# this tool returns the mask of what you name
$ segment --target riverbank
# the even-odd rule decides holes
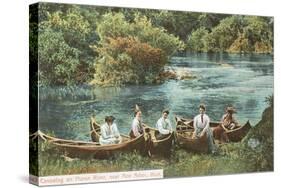
[[[39,162],[40,176],[61,175],[65,175],[87,173],[112,172],[136,170],[157,169],[164,169],[164,177],[173,177],[196,176],[210,175],[231,174],[269,171],[273,171],[273,107],[269,107],[264,110],[261,121],[254,127],[252,129],[244,140],[239,143],[232,143],[221,146],[218,154],[216,155],[191,153],[176,147],[170,159],[158,158],[150,158],[141,156],[137,153],[121,154],[113,159],[115,160],[99,160],[95,159],[85,160],[74,158],[74,159],[60,154],[48,152],[48,145],[41,145],[40,149]]]

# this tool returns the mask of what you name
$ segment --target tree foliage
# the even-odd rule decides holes
[[[183,43],[178,38],[171,34],[167,33],[163,27],[156,27],[152,25],[151,21],[145,16],[136,13],[133,22],[126,21],[125,16],[121,13],[109,13],[105,14],[97,27],[97,32],[101,40],[100,43],[101,44],[109,37],[113,38],[120,37],[127,37],[132,36],[138,38],[141,42],[145,42],[154,47],[162,49],[168,57],[175,52],[183,47]]]
[[[96,73],[94,83],[104,85],[118,85],[136,83],[134,84],[147,83],[151,83],[158,75],[167,61],[168,57],[182,47],[183,43],[176,37],[168,33],[161,27],[154,27],[151,22],[147,17],[136,14],[134,16],[134,20],[131,22],[126,21],[125,16],[121,13],[108,13],[103,16],[103,18],[96,28],[100,39],[99,44],[93,49],[96,49],[99,55],[96,62]]]
[[[79,7],[73,6],[66,8],[62,8],[59,10],[54,12],[50,12],[46,9],[41,10],[40,15],[42,16],[41,21],[38,26],[39,32],[39,36],[38,45],[40,82],[44,85],[59,85],[63,84],[65,85],[82,83],[93,77],[94,71],[93,67],[94,53],[89,46],[89,42],[93,33],[91,29],[90,24],[81,13]]]
[[[122,48],[114,50],[116,52],[121,49],[122,53],[117,56],[108,55],[114,51],[107,46],[113,44],[113,39],[123,44],[126,40],[128,48],[136,49],[139,46],[145,45],[143,50],[149,50],[143,53],[141,55],[154,54],[154,50],[161,50],[161,55],[157,54],[155,58],[164,62],[157,62],[153,60],[154,64],[161,66],[156,70],[154,68],[146,72],[151,71],[148,79],[140,80],[144,77],[137,76],[139,80],[137,81],[129,76],[125,79],[120,79],[115,83],[129,83],[128,78],[132,79],[131,83],[145,83],[157,75],[167,61],[174,53],[184,49],[197,52],[215,52],[244,53],[273,53],[273,18],[267,17],[232,15],[161,10],[135,9],[110,7],[108,8],[91,6],[48,3],[39,3],[39,9],[30,9],[30,59],[36,59],[38,53],[40,70],[40,80],[42,85],[75,84],[87,83],[94,79],[101,80],[101,74],[100,70],[107,69],[107,61],[102,69],[102,59],[107,59],[111,57],[113,61],[122,62],[136,61],[134,56]],[[129,45],[129,41],[135,41],[137,46]],[[144,59],[138,61],[145,64]],[[128,76],[132,73],[128,71]],[[146,73],[142,76],[147,77]],[[136,66],[135,69],[141,68]]]
[[[207,29],[200,28],[192,32],[188,41],[187,40],[187,45],[191,50],[196,51],[217,52],[244,53],[272,53],[273,49],[273,38],[272,27],[269,21],[263,17],[251,16],[242,16],[237,15],[233,16],[230,16],[223,19],[220,22],[217,26],[212,28],[210,32],[207,32]],[[198,43],[195,42],[198,41]]]
[[[208,34],[208,30],[204,27],[200,27],[200,28],[194,31],[190,36],[187,42],[187,45],[188,49],[193,50],[191,51],[201,52],[205,51],[205,43],[206,39],[205,38]]]
[[[132,37],[118,37],[116,38],[108,38],[102,47],[98,47],[97,50],[100,54],[97,59],[96,70],[96,74],[94,82],[95,84],[104,85],[113,85],[149,83],[153,82],[155,78],[163,67],[166,62],[166,57],[163,50],[158,48],[155,48],[150,45],[146,43],[143,43],[136,38]]]

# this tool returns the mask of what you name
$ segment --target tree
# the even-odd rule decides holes
[[[54,31],[50,29],[43,30],[45,31],[40,32],[38,40],[39,41],[38,45],[39,65],[39,71],[40,85],[45,85],[62,84],[66,85],[69,84],[74,83],[76,70],[79,64],[79,55],[82,53],[76,49],[71,47],[65,42],[63,37],[63,33]]]
[[[92,36],[95,31],[90,26],[90,24],[82,14],[79,6],[69,6],[65,5],[58,10],[51,6],[52,7],[47,6],[43,8],[45,4],[41,4],[42,9],[40,13],[43,17],[43,18],[39,24],[39,58],[43,60],[40,63],[40,77],[43,83],[48,85],[67,84],[74,84],[83,83],[88,80],[93,78],[94,70],[93,62],[96,55],[92,50],[89,45],[92,40]]]
[[[99,57],[97,58],[95,79],[93,83],[105,86],[112,85],[137,84],[152,83],[156,77],[162,69],[166,61],[166,57],[163,50],[153,47],[147,43],[143,43],[136,38],[132,37],[119,37],[115,38],[108,38],[107,42],[103,46],[95,48],[99,53]]]
[[[207,51],[226,51],[238,37],[241,32],[244,25],[242,16],[234,15],[236,16],[231,16],[224,19],[220,21],[220,24],[213,28],[211,32],[207,38],[206,36],[206,47]]]
[[[206,28],[202,27],[200,27],[200,28],[196,30],[190,35],[188,40],[187,43],[187,48],[193,51],[200,52],[206,51],[205,50],[205,41],[206,37],[208,34],[208,30]]]
[[[183,43],[176,37],[168,33],[162,28],[154,27],[148,18],[137,13],[134,16],[134,20],[131,22],[126,21],[125,16],[121,13],[109,13],[104,15],[102,19],[97,26],[97,30],[100,40],[98,45],[93,45],[93,49],[100,55],[96,60],[96,74],[94,83],[104,85],[118,85],[134,83],[136,84],[143,83],[152,83],[167,62],[167,59],[175,52],[183,46]]]
[[[109,37],[113,38],[120,37],[130,37],[130,36],[138,38],[142,42],[147,43],[156,48],[159,48],[163,50],[167,56],[170,56],[178,50],[183,48],[183,44],[178,38],[173,35],[166,33],[165,29],[153,26],[150,20],[146,17],[139,14],[135,14],[134,22],[130,23],[126,21],[124,15],[121,13],[117,13],[113,14],[109,13],[103,16],[103,18],[97,27],[97,32],[101,40],[100,43],[101,44]]]

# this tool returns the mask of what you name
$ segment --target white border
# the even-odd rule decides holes
[[[43,177],[39,177],[31,175],[29,176],[29,180],[32,184],[40,186],[61,185],[70,185],[77,184],[94,183],[109,182],[124,181],[141,180],[162,179],[163,177],[163,172],[162,168],[157,170],[153,170],[131,171],[120,172],[98,173],[83,174],[71,175],[49,176]]]
[[[0,70],[1,92],[0,100],[1,112],[1,148],[0,183],[1,187],[34,187],[28,183],[28,97],[28,5],[38,1],[30,0],[10,0],[1,2],[0,10],[1,30],[0,39],[1,43]],[[280,112],[280,87],[277,82],[281,80],[280,75],[281,52],[280,45],[281,21],[279,0],[165,0],[78,0],[58,0],[54,2],[106,5],[129,7],[151,8],[205,12],[244,14],[257,15],[274,16],[275,23],[275,53],[274,57],[275,79],[275,112]],[[229,188],[234,187],[273,187],[281,177],[280,156],[280,126],[277,125],[280,120],[280,114],[275,114],[275,152],[275,172],[222,176],[196,177],[146,181],[98,184],[94,185],[100,187],[112,187],[116,188],[131,187],[179,187],[225,187]],[[94,187],[91,185],[79,185],[67,187]]]

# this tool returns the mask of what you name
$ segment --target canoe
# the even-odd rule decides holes
[[[149,152],[150,150],[151,155],[154,155],[168,157],[170,156],[173,145],[174,138],[174,132],[167,135],[165,138],[161,139],[157,139],[157,135],[159,134],[159,131],[156,129],[144,124],[144,127],[148,128],[149,131],[147,131],[149,135],[150,145]]]
[[[35,133],[29,136],[33,140],[37,137],[46,142],[47,142],[56,149],[61,152],[67,156],[72,157],[84,158],[88,158],[105,159],[110,158],[119,153],[126,151],[131,151],[135,150],[142,149],[143,146],[145,142],[145,140],[143,136],[138,137],[134,139],[126,138],[124,138],[123,142],[119,144],[101,145],[97,142],[89,142],[69,140],[62,139],[50,136],[45,134],[39,130]]]
[[[141,146],[142,150],[138,148],[138,150],[149,155],[168,156],[170,155],[171,150],[173,143],[174,137],[174,133],[168,135],[164,138],[159,140],[156,139],[157,134],[159,134],[159,131],[145,124],[143,124],[145,130],[145,134],[143,136],[146,140],[144,144]],[[100,134],[100,126],[92,117],[91,122],[91,135],[92,141],[96,142],[99,140]],[[122,139],[126,138],[126,139],[130,137],[126,135],[121,135]]]
[[[226,133],[229,139],[229,141],[234,142],[240,142],[248,133],[251,128],[251,123],[250,125],[249,119],[244,125],[240,126],[237,127],[231,130],[229,129],[226,130]],[[219,139],[217,135],[215,133],[214,135],[215,139]],[[217,126],[221,126],[220,124]]]
[[[235,128],[231,130],[230,129],[226,129],[225,131],[229,139],[229,141],[234,142],[238,142],[242,140],[247,134],[251,128],[250,122],[248,120],[244,125],[240,125]],[[177,130],[193,130],[193,119],[183,118],[177,116],[175,117],[177,124]],[[216,133],[214,130],[220,126],[221,126],[221,123],[219,122],[210,122],[210,126],[212,129],[214,134],[213,135],[216,140],[218,140],[220,139],[220,135],[216,134]]]
[[[193,120],[191,119],[187,119],[181,118],[176,116],[176,123],[177,121],[176,128],[176,136],[178,145],[182,148],[187,150],[188,151],[198,152],[203,153],[207,153],[208,151],[208,144],[207,135],[205,132],[204,136],[195,138],[192,138],[193,132],[194,131],[193,124]]]

